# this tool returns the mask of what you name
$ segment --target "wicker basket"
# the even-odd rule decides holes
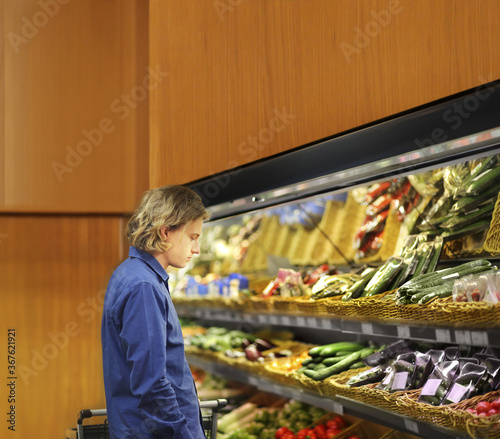
[[[273,301],[274,303],[274,297],[270,297],[266,298],[261,296],[251,296],[248,301],[248,309],[254,312],[261,312],[266,313],[273,312],[274,308]]]
[[[289,313],[295,313],[299,310],[297,304],[298,297],[291,297],[273,296],[273,306],[275,311]]]
[[[322,314],[326,313],[326,308],[325,303],[326,299],[321,299],[315,300],[308,296],[301,296],[296,298],[296,302],[297,310],[302,313],[309,314]]]
[[[355,235],[359,228],[362,224],[366,215],[366,206],[363,206],[356,201],[351,191],[349,193],[346,202],[341,214],[339,214],[339,223],[338,227],[340,236],[336,237],[337,241],[333,241],[342,253],[341,255],[336,249],[329,255],[328,262],[331,264],[345,264],[347,260],[352,261],[355,255],[354,240]]]
[[[498,194],[495,206],[490,225],[484,244],[484,249],[491,253],[491,254],[496,255],[500,253],[500,193]]]
[[[333,256],[336,251],[335,246],[331,243],[336,244],[339,240],[342,230],[341,225],[345,215],[345,203],[340,201],[333,200],[329,200],[326,204],[324,212],[321,221],[318,226],[317,231],[318,236],[314,244],[311,254],[311,265],[319,265],[327,262]]]

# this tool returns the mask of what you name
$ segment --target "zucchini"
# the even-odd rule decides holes
[[[314,373],[309,374],[305,371],[306,375],[317,381],[325,379],[333,375],[335,375],[347,369],[353,364],[359,361],[360,356],[360,352],[356,351],[351,354],[339,362],[331,366],[326,367],[320,371],[313,371]]]
[[[481,192],[490,187],[500,178],[500,166],[496,166],[498,167],[488,169],[473,179],[472,183],[468,186],[465,194],[469,196],[473,195],[477,195]]]

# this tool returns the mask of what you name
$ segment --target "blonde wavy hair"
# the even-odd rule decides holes
[[[206,210],[200,197],[191,189],[181,186],[172,185],[155,188],[144,193],[139,206],[133,214],[127,225],[126,232],[130,245],[147,252],[157,252],[162,253],[168,250],[170,246],[161,239],[161,227],[167,226],[168,230],[175,230],[201,218],[205,221],[210,218],[210,212]]]

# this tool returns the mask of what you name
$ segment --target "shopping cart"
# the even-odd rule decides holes
[[[84,425],[83,421],[92,417],[105,416],[107,415],[107,409],[99,409],[95,410],[85,409],[80,412],[77,422],[77,439],[109,439],[109,433],[107,419],[101,424],[90,424]],[[219,399],[215,400],[208,400],[199,402],[202,410],[203,424],[207,439],[216,439],[217,433],[217,428],[218,412],[227,405],[227,400],[223,399]]]

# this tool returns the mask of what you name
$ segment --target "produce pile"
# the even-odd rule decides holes
[[[366,206],[366,215],[362,225],[355,235],[353,244],[356,251],[356,259],[360,260],[374,255],[381,247],[385,232],[385,225],[390,208],[394,209],[397,213],[399,221],[402,221],[413,209],[419,203],[420,195],[407,178],[401,178],[374,184],[369,187],[362,200],[362,205]]]
[[[371,343],[339,342],[313,347],[308,352],[308,357],[302,362],[302,366],[296,373],[302,373],[308,377],[317,381],[321,381],[332,376],[350,369],[356,369],[367,366],[362,360],[371,355],[379,349],[375,344]]]
[[[244,358],[249,361],[262,363],[283,357],[289,357],[294,353],[290,350],[279,346],[283,346],[286,340],[292,336],[288,331],[273,331],[268,334],[273,337],[265,338],[262,336],[234,329],[232,330],[222,327],[210,327],[203,331],[199,331],[193,335],[185,337],[185,343],[186,347],[193,347],[205,350],[222,353],[229,358]]]
[[[357,387],[368,384],[378,383],[375,388],[389,392],[404,391],[416,389],[421,389],[418,401],[435,406],[454,404],[479,395],[483,395],[500,389],[500,359],[497,351],[487,348],[476,348],[468,346],[451,346],[441,347],[404,340],[400,340],[363,359],[363,363],[372,368],[350,378],[346,385]]]
[[[276,407],[260,407],[255,403],[247,402],[227,414],[221,416],[218,422],[218,438],[223,439],[331,439],[341,432],[348,426],[348,422],[341,416],[330,414],[325,420],[326,411],[291,399],[282,406]]]
[[[436,182],[437,200],[418,226],[423,233],[434,236],[439,235],[448,240],[458,238],[488,229],[497,196],[500,190],[500,175],[499,156],[497,155],[444,168],[441,172],[442,178]]]

